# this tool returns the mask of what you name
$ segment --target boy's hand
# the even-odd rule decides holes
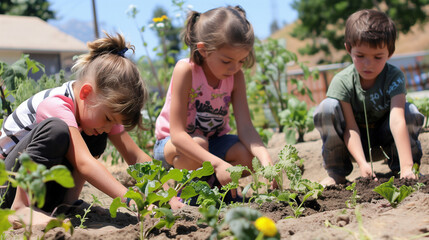
[[[411,179],[416,179],[416,177],[412,170],[411,169],[409,170],[404,170],[406,171],[401,170],[400,177],[400,178]]]
[[[375,174],[374,173],[373,175],[371,170],[371,166],[366,162],[362,164],[359,167],[361,176],[364,177],[369,177],[372,175],[372,178],[376,181],[378,181],[378,179],[377,179]]]

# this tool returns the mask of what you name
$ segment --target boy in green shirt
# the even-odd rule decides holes
[[[382,148],[389,157],[388,162],[389,168],[396,174],[400,173],[400,178],[415,178],[412,169],[413,163],[420,163],[422,152],[418,136],[425,117],[420,113],[414,105],[406,102],[406,92],[404,75],[401,70],[387,62],[395,51],[396,29],[394,23],[386,14],[375,10],[360,10],[349,17],[346,23],[345,36],[345,47],[354,63],[334,76],[327,93],[327,97],[317,108],[314,115],[314,122],[321,135],[323,142],[322,153],[324,161],[324,166],[329,176],[320,183],[324,185],[346,183],[346,176],[350,174],[353,168],[350,158],[351,157],[358,163],[361,177],[376,177],[375,175],[371,176],[372,170],[370,165],[367,161],[368,155],[367,127],[368,125],[371,149]],[[365,119],[365,108],[366,112],[367,125]]]

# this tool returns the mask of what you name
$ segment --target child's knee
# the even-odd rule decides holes
[[[40,127],[39,132],[39,136],[40,134],[42,138],[43,136],[52,149],[56,149],[57,151],[61,151],[63,148],[68,149],[69,142],[70,136],[68,126],[64,121],[58,118],[48,118],[39,123],[38,127]]]
[[[192,136],[193,140],[202,147],[206,150],[209,150],[209,142],[207,138],[202,136]]]

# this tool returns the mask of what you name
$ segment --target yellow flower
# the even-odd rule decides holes
[[[277,229],[274,221],[268,217],[262,216],[257,219],[254,224],[256,228],[260,231],[266,236],[270,237],[274,237],[277,233]]]
[[[154,21],[152,22],[158,23],[156,22],[161,22],[169,18],[165,15],[164,15],[160,17],[156,17],[152,19]]]

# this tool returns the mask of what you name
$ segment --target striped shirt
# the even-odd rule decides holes
[[[62,86],[50,89],[44,90],[34,95],[19,105],[13,113],[4,120],[3,125],[1,129],[0,144],[0,158],[4,159],[7,155],[19,141],[35,127],[37,123],[36,118],[36,112],[39,105],[42,101],[51,96],[60,95],[65,97],[70,98],[71,102],[75,103],[75,97],[73,92],[72,83],[75,81],[70,81],[63,84]]]

